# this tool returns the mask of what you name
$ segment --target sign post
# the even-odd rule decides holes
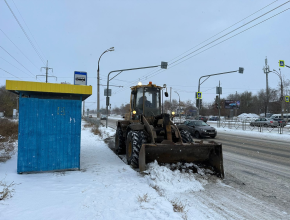
[[[79,71],[74,71],[74,85],[87,85],[87,72]]]

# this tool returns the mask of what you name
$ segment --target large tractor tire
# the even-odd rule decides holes
[[[180,130],[180,132],[182,139],[183,143],[192,143],[193,141],[193,139],[190,133],[191,132],[189,132],[185,130]]]
[[[123,133],[120,127],[118,127],[116,131],[115,140],[115,150],[118,155],[120,154],[124,154],[126,149],[125,140],[124,136],[123,138]]]
[[[127,162],[130,166],[130,163],[134,168],[138,168],[139,166],[139,153],[142,146],[142,144],[147,142],[147,138],[144,132],[142,131],[130,131],[127,136],[126,149],[126,156]]]

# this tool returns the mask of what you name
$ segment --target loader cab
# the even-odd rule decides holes
[[[135,118],[138,119],[139,115],[142,114],[146,117],[154,116],[162,114],[161,113],[161,105],[160,92],[160,88],[152,86],[147,87],[145,86],[141,86],[143,87],[138,87],[132,91],[131,96],[131,111],[135,110],[136,114]]]

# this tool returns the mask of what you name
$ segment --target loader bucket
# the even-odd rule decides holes
[[[159,163],[172,163],[183,162],[190,163],[199,164],[213,168],[217,176],[223,179],[224,177],[223,161],[222,148],[222,144],[214,142],[204,143],[172,143],[160,144],[143,144],[140,150],[139,157],[139,166],[140,172],[145,171],[146,167],[146,164],[155,161],[155,160]]]

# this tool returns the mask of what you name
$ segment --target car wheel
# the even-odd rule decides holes
[[[264,127],[268,127],[268,125],[266,124],[264,124]]]
[[[253,123],[250,123],[250,126],[254,126]]]
[[[197,130],[195,133],[195,137],[199,139],[200,137],[201,139],[201,136],[199,132]]]

